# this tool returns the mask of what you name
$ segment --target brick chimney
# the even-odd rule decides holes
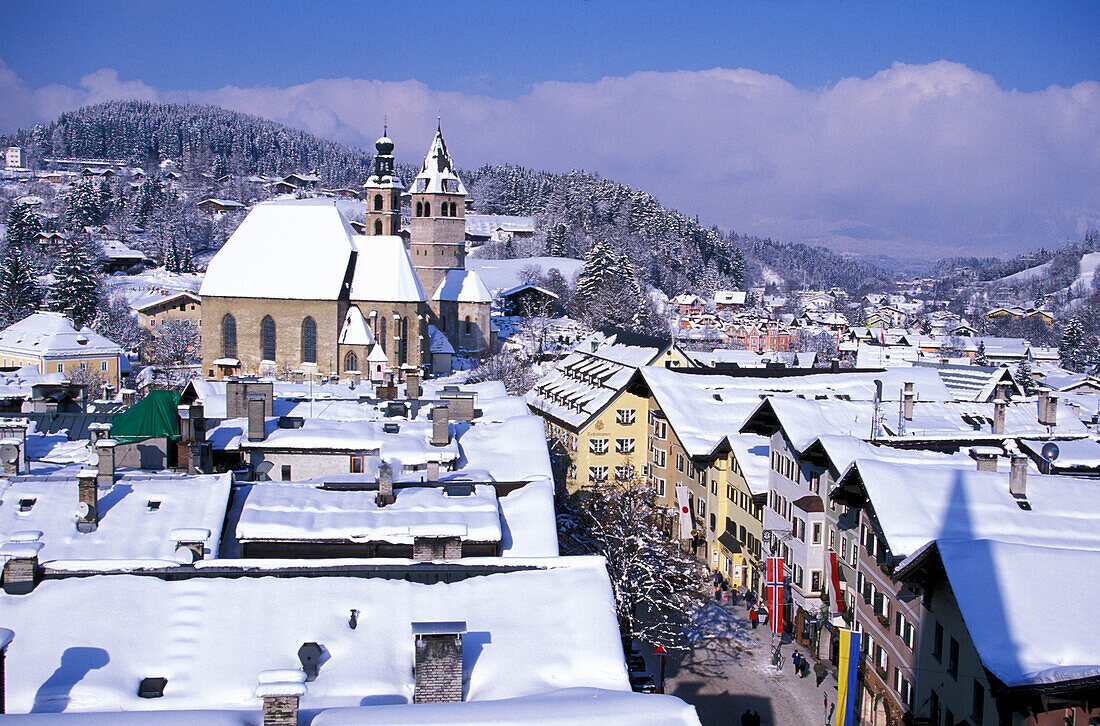
[[[395,496],[393,492],[393,466],[388,462],[382,461],[379,466],[377,478],[378,488],[378,493],[376,496],[376,502],[379,507],[384,507],[395,502]]]
[[[247,399],[247,436],[248,440],[253,442],[265,440],[265,400],[263,395],[257,394],[250,394]]]
[[[1013,454],[1011,458],[1010,481],[1010,492],[1016,499],[1026,499],[1026,484],[1028,465],[1028,457],[1023,454]]]
[[[99,471],[92,469],[83,469],[77,473],[78,495],[78,507],[76,527],[78,532],[85,533],[94,532],[98,526],[98,485]]]
[[[434,703],[459,702],[463,701],[462,686],[462,636],[467,630],[465,622],[422,622],[411,624],[415,640],[414,673],[414,703]]]
[[[22,595],[33,591],[39,576],[39,554],[44,545],[39,541],[42,535],[42,531],[24,531],[11,534],[9,542],[0,547],[0,555],[8,558],[3,567],[0,583],[4,592],[10,595]]]
[[[458,559],[462,557],[462,547],[461,538],[457,536],[414,536],[412,559],[419,561],[429,561]]]
[[[1004,435],[1005,429],[1007,407],[1007,403],[1003,401],[994,401],[994,418],[993,422],[992,433],[996,435]]]
[[[431,412],[433,425],[431,442],[433,446],[444,446],[450,443],[450,425],[449,406],[445,402],[434,406]]]
[[[260,673],[255,695],[263,700],[263,726],[298,726],[299,698],[306,693],[306,674],[302,671],[287,669],[276,669]]]

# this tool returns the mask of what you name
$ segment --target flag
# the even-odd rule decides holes
[[[839,637],[838,691],[835,714],[834,726],[853,726],[856,722],[856,712],[857,676],[860,653],[860,645],[861,637],[859,633],[848,629],[840,629]]]
[[[828,558],[830,577],[830,615],[835,615],[839,614],[843,600],[840,587],[837,552],[828,552]]]
[[[766,562],[766,586],[769,614],[769,624],[773,634],[781,635],[783,631],[784,581],[784,557],[767,557]]]
[[[691,510],[691,495],[689,491],[685,486],[677,485],[675,491],[679,512],[679,535],[680,539],[689,539],[694,528]]]

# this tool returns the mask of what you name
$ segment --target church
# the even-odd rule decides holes
[[[420,370],[444,375],[449,370],[432,370],[433,351],[483,358],[491,353],[490,294],[475,272],[466,269],[465,220],[466,190],[456,172],[441,132],[437,130],[421,169],[406,191],[395,172],[392,140],[385,135],[377,141],[373,173],[364,186],[366,203],[331,198],[279,199],[257,204],[210,262],[200,291],[203,312],[201,326],[203,375],[217,380],[229,375],[291,375],[296,371],[343,377],[357,374],[377,380],[388,371]],[[407,236],[402,236],[401,207],[403,193],[410,195],[411,221]],[[353,229],[352,222],[363,225],[364,235]]]

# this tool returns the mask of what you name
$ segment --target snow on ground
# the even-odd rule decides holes
[[[1087,294],[1092,287],[1094,276],[1098,266],[1100,266],[1100,251],[1083,255],[1080,263],[1079,274],[1076,280],[1071,286],[1071,291],[1080,286],[1083,293]]]
[[[999,283],[1007,283],[1026,282],[1046,274],[1046,272],[1050,265],[1050,261],[1030,268],[1028,268],[995,281]]]
[[[532,266],[538,267],[544,275],[551,269],[558,269],[566,280],[570,281],[583,267],[583,261],[569,258],[549,257],[536,257],[504,260],[496,260],[468,258],[466,262],[467,268],[476,272],[484,284],[493,294],[522,284],[521,271],[526,267]]]
[[[171,273],[162,268],[156,268],[134,275],[116,275],[104,278],[103,283],[108,295],[120,293],[131,303],[156,292],[191,292],[197,294],[203,280],[203,275],[194,273],[186,274]]]

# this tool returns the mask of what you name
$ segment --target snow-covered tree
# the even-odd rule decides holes
[[[90,179],[85,179],[71,188],[65,197],[66,208],[65,215],[66,222],[70,229],[77,231],[83,230],[87,226],[95,226],[103,223],[109,211],[109,205],[105,204],[104,196],[105,182],[97,187]],[[108,202],[110,198],[108,189],[105,197]]]
[[[153,361],[159,364],[166,365],[177,363],[189,363],[198,353],[199,339],[197,328],[190,320],[167,320],[159,330],[159,334],[153,342]]]
[[[100,280],[95,268],[95,260],[88,248],[87,242],[77,235],[63,244],[57,266],[54,272],[54,281],[48,290],[47,302],[49,309],[62,312],[71,312],[74,324],[79,328],[89,323],[94,319],[99,305],[100,295]]]
[[[1033,376],[1031,363],[1029,359],[1025,357],[1018,364],[1014,376],[1016,382],[1026,396],[1034,395],[1038,392]]]
[[[1086,359],[1084,326],[1078,317],[1074,316],[1067,322],[1061,339],[1060,352],[1061,365],[1068,370],[1075,372],[1080,372],[1084,370],[1088,362]]]
[[[0,315],[5,326],[17,322],[38,309],[41,299],[41,292],[37,283],[36,271],[27,259],[20,246],[9,241],[0,264]]]
[[[666,511],[657,503],[655,490],[641,481],[579,492],[558,508],[559,542],[563,554],[592,553],[605,557],[615,597],[617,614],[624,643],[635,637],[666,648],[682,646],[685,641],[685,628],[696,619],[707,596],[704,567],[666,530]]]
[[[988,366],[989,364],[984,341],[980,341],[973,361],[975,366]]]
[[[558,257],[564,257],[567,231],[566,224],[559,223],[551,226],[547,231],[545,244],[547,256]]]
[[[932,335],[933,331],[931,321],[926,318],[922,318],[920,322],[920,331],[922,335]]]
[[[137,323],[132,310],[125,297],[120,294],[116,294],[108,299],[104,299],[91,326],[96,332],[113,341],[126,350],[135,350],[139,348],[147,335],[144,329]]]
[[[503,350],[484,361],[470,372],[467,378],[467,383],[475,383],[494,380],[503,382],[508,392],[513,395],[523,395],[532,388],[537,381],[537,377],[529,364],[518,358],[512,351]]]
[[[745,262],[743,254],[740,247],[735,247],[730,264],[730,276],[734,289],[741,290],[745,289]]]
[[[9,246],[20,246],[33,242],[35,237],[43,228],[41,219],[31,206],[19,203],[12,206],[8,214],[6,239]]]

